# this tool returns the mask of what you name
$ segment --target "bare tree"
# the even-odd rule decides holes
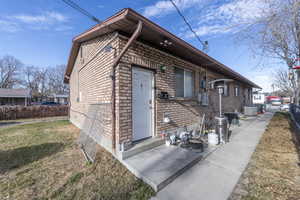
[[[20,77],[18,77],[18,76],[23,64],[17,59],[15,57],[11,56],[5,56],[1,59],[0,60],[0,88],[11,88],[20,83]]]
[[[31,90],[33,98],[43,98],[50,94],[49,87],[48,70],[45,68],[41,68],[32,66],[28,66],[24,68],[23,72],[24,76],[23,85]]]
[[[243,27],[242,36],[250,41],[252,49],[256,55],[260,55],[264,58],[280,61],[287,66],[287,69],[292,69],[297,58],[300,58],[300,0],[261,0],[262,8],[259,16],[246,23],[240,22]],[[300,87],[299,80],[297,81],[295,76],[293,76],[289,85],[293,85],[293,95],[296,101],[299,102]]]
[[[280,90],[277,92],[279,92],[283,95],[288,96],[292,96],[295,92],[297,90],[296,85],[293,85],[293,83],[291,80],[291,76],[294,76],[294,71],[293,74],[290,74],[290,73],[287,69],[283,68],[279,68],[281,69],[276,70],[274,74],[273,75],[273,83],[276,88]]]
[[[49,85],[49,91],[50,89],[51,93],[60,94],[65,94],[69,92],[69,88],[68,85],[64,84],[63,79],[64,81],[64,75],[66,67],[65,65],[57,65],[57,66],[52,68],[52,69],[48,71]]]

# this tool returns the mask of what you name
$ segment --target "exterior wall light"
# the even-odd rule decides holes
[[[109,44],[103,48],[104,52],[107,53],[112,52],[110,51],[114,50],[114,57],[116,57],[116,52],[117,54],[116,48],[115,48],[110,44]]]
[[[160,71],[163,73],[165,73],[167,68],[167,66],[163,65],[161,66],[160,67]]]
[[[172,42],[167,39],[164,39],[164,40],[160,42],[160,46],[161,45],[165,47],[172,45]]]
[[[170,123],[171,121],[170,116],[169,118],[169,114],[165,113],[164,112],[163,118],[163,122],[166,123]]]

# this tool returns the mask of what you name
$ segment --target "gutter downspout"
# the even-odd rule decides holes
[[[115,103],[115,89],[116,85],[115,80],[115,71],[116,67],[119,63],[122,57],[126,52],[128,49],[137,38],[140,34],[142,29],[143,24],[142,21],[139,20],[136,30],[134,32],[119,55],[117,56],[112,65],[112,71],[111,75],[112,81],[112,93],[111,98],[112,102],[111,106],[112,112],[112,143],[113,151],[117,150],[116,149],[116,122]]]

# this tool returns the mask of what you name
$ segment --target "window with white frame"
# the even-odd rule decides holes
[[[230,85],[225,83],[224,86],[223,95],[226,96],[230,96]]]
[[[261,95],[257,94],[259,95],[253,95],[253,98],[256,100],[261,100]]]
[[[237,86],[235,86],[234,89],[234,96],[239,96],[240,90],[241,89]]]
[[[175,89],[175,96],[178,97],[193,97],[194,91],[194,75],[192,71],[187,70],[175,67]]]

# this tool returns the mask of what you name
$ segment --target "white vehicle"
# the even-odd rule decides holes
[[[290,107],[290,104],[283,104],[282,106],[281,104],[280,110],[285,111],[289,111]]]

